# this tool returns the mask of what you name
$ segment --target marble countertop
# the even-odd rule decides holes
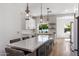
[[[36,33],[39,35],[53,35],[53,33]]]
[[[49,40],[48,36],[44,35],[43,35],[36,37],[24,40],[22,40],[18,42],[10,44],[8,44],[8,46],[17,48],[21,48],[20,49],[32,52],[34,51],[42,45],[47,41]]]

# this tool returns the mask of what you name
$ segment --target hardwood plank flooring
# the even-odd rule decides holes
[[[54,46],[52,48],[52,53],[51,51],[50,56],[70,56],[70,44],[68,39],[68,41],[63,38],[64,39],[55,39],[54,42]]]

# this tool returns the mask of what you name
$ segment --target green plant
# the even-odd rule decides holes
[[[46,24],[42,24],[39,26],[39,30],[46,29],[48,29],[48,25]]]
[[[39,30],[42,30],[42,25],[40,25],[39,28]]]
[[[65,32],[69,31],[70,33],[71,29],[71,25],[69,24],[67,24],[65,30]]]

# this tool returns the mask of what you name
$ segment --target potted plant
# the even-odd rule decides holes
[[[70,32],[71,30],[71,25],[69,24],[67,24],[65,30],[65,32]]]
[[[42,24],[39,26],[39,30],[40,30],[45,33],[47,33],[48,27],[48,25],[46,24]]]

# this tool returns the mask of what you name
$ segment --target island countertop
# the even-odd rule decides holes
[[[43,36],[44,35],[40,36],[28,39],[19,41],[20,42],[11,43],[13,44],[8,44],[8,46],[17,48],[28,51],[33,52],[34,51],[42,45],[49,40],[52,40],[50,39],[49,38],[47,35]]]

